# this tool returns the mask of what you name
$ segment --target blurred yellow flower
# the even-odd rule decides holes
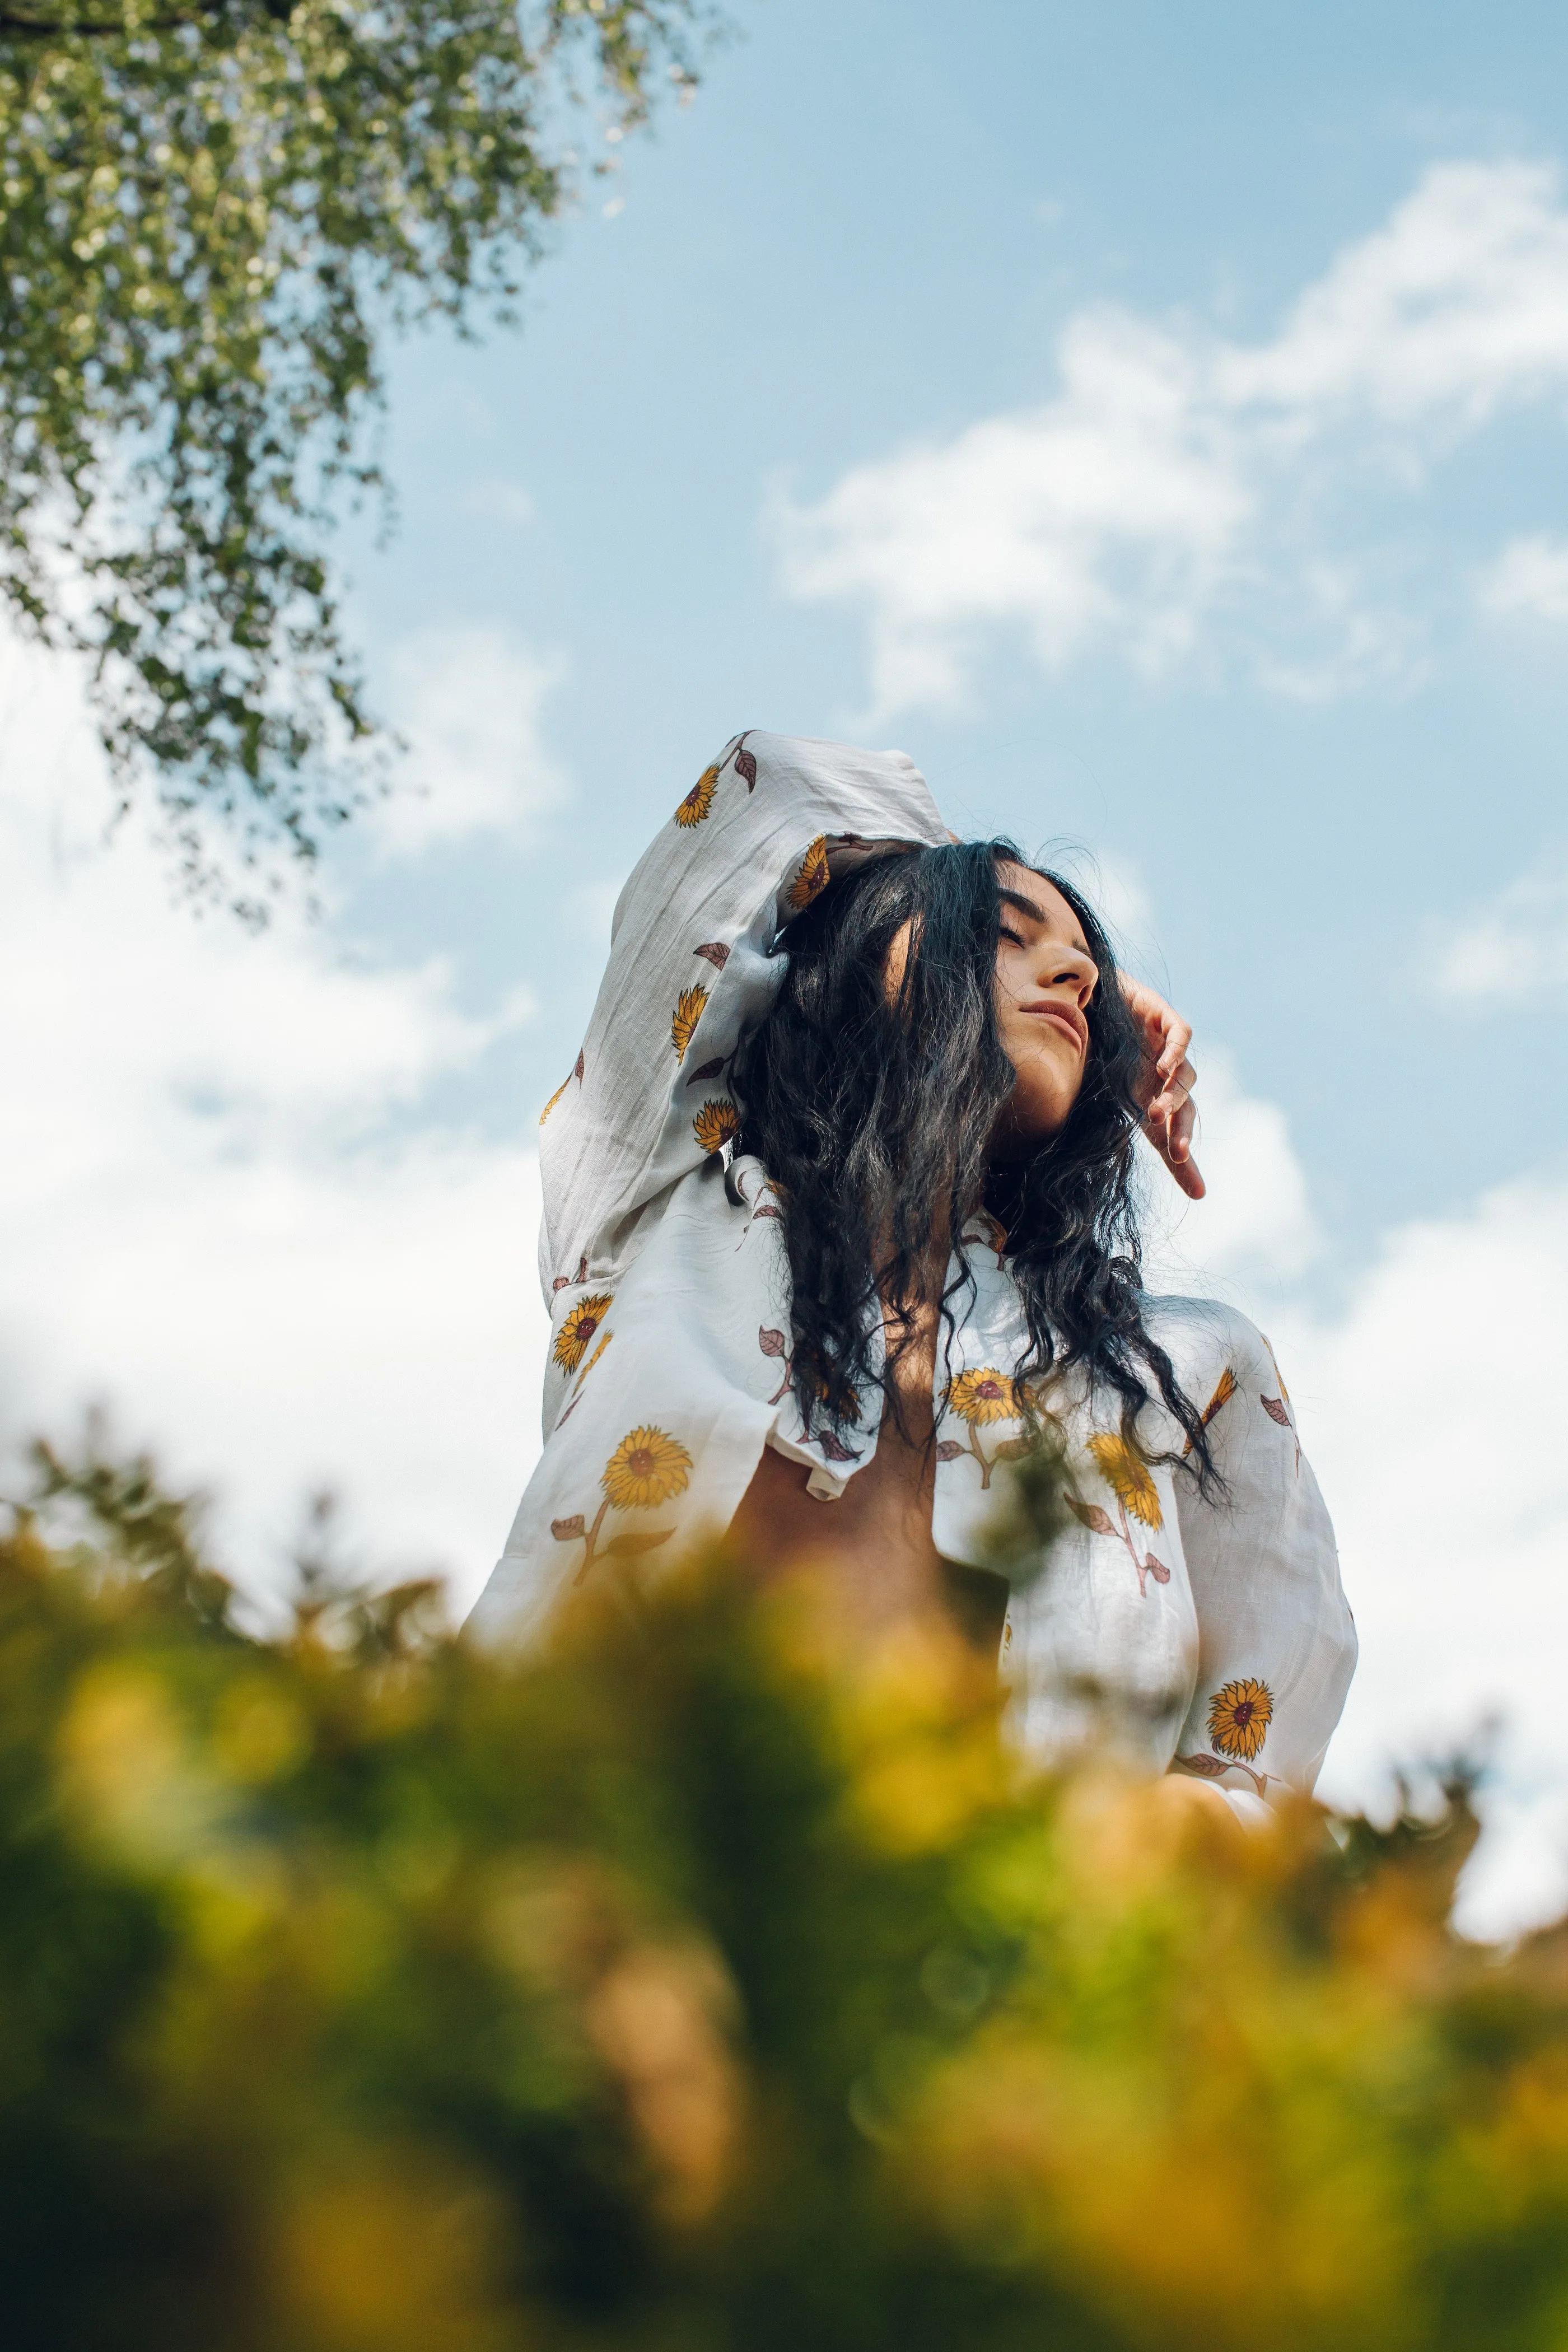
[[[1146,1465],[1123,1438],[1108,1432],[1090,1436],[1087,1447],[1102,1476],[1129,1517],[1152,1530],[1163,1526],[1163,1512],[1155,1483]]]
[[[712,805],[719,772],[718,766],[710,766],[675,810],[674,822],[686,830],[693,828],[707,817]]]
[[[1217,1753],[1251,1763],[1263,1746],[1273,1708],[1272,1696],[1266,1684],[1254,1678],[1238,1678],[1226,1683],[1213,1697],[1207,1717],[1211,1744]]]
[[[826,886],[830,878],[825,835],[820,835],[811,845],[805,854],[800,870],[788,892],[788,904],[798,912],[807,907]]]
[[[944,1394],[944,1402],[959,1418],[973,1425],[1018,1418],[1020,1410],[1013,1379],[992,1368],[984,1367],[961,1373],[948,1382]]]
[[[683,1492],[688,1486],[693,1460],[685,1447],[660,1429],[647,1425],[631,1430],[622,1440],[606,1465],[600,1482],[609,1501],[617,1509],[651,1508]]]
[[[703,1151],[711,1155],[738,1136],[740,1124],[738,1110],[734,1103],[726,1097],[706,1100],[693,1121],[694,1135]]]
[[[552,1350],[552,1361],[568,1376],[577,1369],[612,1303],[613,1294],[594,1294],[577,1302],[565,1318],[555,1339]]]
[[[682,1060],[709,1000],[709,991],[704,985],[698,983],[680,991],[671,1024],[671,1039],[679,1059]]]

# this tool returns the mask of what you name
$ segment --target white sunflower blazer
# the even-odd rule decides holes
[[[470,1624],[481,1639],[528,1641],[563,1596],[621,1562],[664,1555],[729,1526],[767,1444],[809,1468],[809,1489],[828,1509],[875,1452],[880,1396],[868,1396],[854,1440],[804,1426],[790,1381],[790,1282],[782,1213],[761,1162],[734,1153],[741,1116],[730,1077],[738,1046],[769,1008],[787,964],[788,924],[831,877],[878,843],[940,844],[948,837],[922,776],[905,755],[748,730],[705,770],[631,874],[614,913],[611,954],[581,1054],[542,1115],[542,1281],[552,1318],[541,1458]],[[1012,1596],[1002,1651],[1010,1723],[1027,1748],[1049,1758],[1090,1737],[1112,1737],[1156,1769],[1181,1768],[1219,1783],[1246,1805],[1274,1790],[1311,1790],[1354,1669],[1355,1642],[1329,1520],[1268,1342],[1242,1315],[1213,1301],[1152,1297],[1147,1319],[1205,1418],[1224,1498],[1206,1500],[1187,1471],[1146,1462],[1121,1442],[1119,1400],[1081,1392],[1051,1407],[1066,1433],[1077,1496],[1071,1527]],[[1021,1435],[1009,1374],[1026,1343],[1013,1277],[981,1222],[965,1239],[971,1275],[938,1349],[933,1398],[939,1440],[932,1532],[947,1559],[989,1566],[986,1530]],[[1184,1434],[1151,1407],[1148,1452],[1180,1454]]]

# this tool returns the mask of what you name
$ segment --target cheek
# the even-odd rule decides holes
[[[1048,1031],[1044,1033],[1033,1023],[1020,1023],[1021,1036],[1004,1030],[1003,1043],[1016,1071],[1016,1081],[1008,1109],[1022,1130],[1042,1135],[1058,1132],[1070,1112],[1082,1086],[1083,1066],[1065,1045],[1058,1045]]]

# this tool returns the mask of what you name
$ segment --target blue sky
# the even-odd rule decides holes
[[[1212,1200],[1155,1240],[1163,1278],[1218,1287],[1263,1320],[1280,1350],[1340,1532],[1364,1660],[1325,1786],[1363,1795],[1394,1756],[1505,1719],[1472,1916],[1505,1926],[1568,1896],[1568,1756],[1556,1665],[1568,1630],[1559,1486],[1568,1391],[1568,1100],[1559,1090],[1568,963],[1568,17],[1544,5],[1319,7],[756,0],[687,109],[669,108],[554,236],[517,335],[411,341],[395,353],[386,446],[402,516],[389,547],[346,530],[352,616],[424,790],[332,846],[320,925],[285,916],[261,941],[176,911],[136,829],[100,848],[104,784],[69,675],[1,646],[0,968],[24,1125],[0,1187],[16,1248],[0,1286],[0,1421],[12,1437],[100,1397],[183,1477],[212,1481],[226,1556],[265,1587],[306,1484],[333,1480],[367,1560],[447,1562],[465,1596],[483,1579],[536,1450],[533,1118],[577,1050],[619,880],[716,745],[744,725],[895,743],[916,757],[955,826],[1075,846],[1141,964],[1195,1021]]]
[[[1540,100],[1568,86],[1568,25],[1547,8],[1350,9],[864,5],[749,9],[695,103],[626,150],[610,221],[596,189],[531,287],[526,331],[476,350],[417,344],[399,356],[390,446],[404,524],[386,560],[357,560],[362,620],[389,697],[406,638],[433,627],[502,628],[561,664],[542,732],[572,783],[503,854],[491,838],[357,884],[352,910],[369,936],[461,946],[465,983],[480,1000],[521,974],[548,982],[549,1010],[495,1069],[475,1073],[469,1108],[504,1123],[570,1059],[595,975],[579,892],[618,875],[708,747],[751,722],[805,732],[872,730],[914,752],[957,824],[1080,839],[1143,878],[1171,989],[1288,1109],[1342,1249],[1364,1253],[1392,1213],[1450,1209],[1511,1163],[1563,1143],[1565,1106],[1542,1078],[1559,1016],[1550,1004],[1483,1025],[1424,985],[1436,940],[1561,842],[1564,683],[1560,632],[1479,619],[1473,578],[1511,537],[1568,529],[1562,375],[1472,427],[1444,412],[1400,448],[1337,420],[1275,502],[1268,600],[1289,606],[1291,570],[1330,567],[1368,624],[1401,639],[1356,669],[1338,641],[1355,623],[1304,609],[1268,613],[1260,656],[1243,586],[1184,655],[1142,668],[1110,628],[1049,668],[1029,656],[1015,622],[981,631],[956,704],[878,710],[868,691],[864,600],[791,596],[772,519],[781,499],[809,507],[850,469],[1050,400],[1070,322],[1113,304],[1152,329],[1262,346],[1342,252],[1378,232],[1435,163],[1555,162],[1568,129]],[[1281,691],[1259,670],[1340,663],[1347,679]]]

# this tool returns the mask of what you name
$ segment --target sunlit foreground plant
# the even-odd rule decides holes
[[[1444,1922],[1473,1825],[1459,1790],[1440,1819],[1377,1831],[1303,1807],[1261,1835],[1233,1827],[1205,1789],[1092,1769],[1043,1783],[1007,1755],[984,1685],[956,1653],[913,1639],[842,1675],[799,1596],[754,1606],[719,1559],[584,1603],[546,1660],[499,1663],[428,1627],[429,1587],[368,1600],[308,1589],[286,1638],[248,1639],[175,1507],[135,1472],[53,1470],[88,1530],[69,1550],[26,1524],[0,1550],[0,2305],[8,2345],[279,2352],[499,2352],[504,2347],[1550,2347],[1568,2343],[1568,1937],[1552,1930],[1506,1958],[1459,1943]]]

